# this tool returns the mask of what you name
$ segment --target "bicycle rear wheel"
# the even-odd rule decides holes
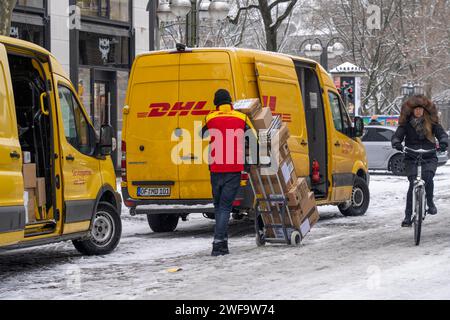
[[[414,228],[414,236],[415,244],[417,247],[420,243],[421,235],[421,230],[423,219],[424,212],[425,196],[424,189],[422,188],[417,188],[416,191],[415,201],[414,208],[415,212],[413,220]]]

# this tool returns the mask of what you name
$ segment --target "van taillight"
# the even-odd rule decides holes
[[[121,164],[121,174],[122,180],[123,182],[127,182],[127,172],[126,155],[126,142],[124,141],[122,141],[122,146],[121,153],[122,151]]]
[[[241,180],[249,180],[249,174],[245,172],[242,172],[241,175]]]

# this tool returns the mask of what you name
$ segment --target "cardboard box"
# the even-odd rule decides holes
[[[36,198],[34,189],[25,189],[25,193],[24,197],[25,203],[24,202],[27,218],[27,224],[36,222],[35,207]]]
[[[277,142],[279,146],[281,146],[287,142],[290,136],[290,133],[288,128],[286,124],[284,122],[279,130],[277,128],[272,138],[272,144],[274,144]]]
[[[309,198],[308,197],[310,191],[308,183],[306,178],[301,177],[297,179],[297,183],[298,189],[301,199]]]
[[[300,203],[301,198],[300,194],[298,190],[298,186],[297,184],[293,184],[295,185],[286,193],[286,197],[288,201],[288,206],[291,207],[298,207]]]
[[[309,218],[310,225],[313,226],[320,220],[320,215],[316,206],[313,212]]]
[[[242,99],[244,100],[239,100],[234,103],[233,105],[233,109],[241,112],[248,115],[251,119],[252,118],[256,115],[256,113],[262,109],[262,107],[259,99]]]
[[[309,192],[307,197],[305,198],[301,198],[300,203],[300,207],[301,207],[303,212],[307,213],[308,215],[310,214],[312,209],[316,208],[316,205],[315,196],[313,192]]]
[[[32,189],[36,187],[36,164],[32,163],[28,163],[30,164],[23,164],[23,171],[24,185],[24,189]]]
[[[46,189],[45,178],[37,178],[36,187],[36,197],[38,205],[38,207],[41,207],[45,205],[46,203]]]
[[[253,117],[252,122],[255,128],[255,129],[259,130],[264,129],[268,129],[270,126],[272,122],[273,117],[270,108],[266,107],[264,108],[263,108]]]

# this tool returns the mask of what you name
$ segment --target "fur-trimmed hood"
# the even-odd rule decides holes
[[[428,115],[429,120],[431,120],[432,124],[438,124],[439,120],[438,111],[436,105],[429,99],[423,95],[415,95],[407,100],[402,106],[402,107],[399,119],[399,124],[404,125],[408,122],[413,114],[415,107],[423,107],[425,111]]]

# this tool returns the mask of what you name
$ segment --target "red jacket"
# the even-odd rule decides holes
[[[221,105],[216,111],[209,114],[206,118],[206,124],[203,131],[208,131],[211,137],[210,148],[210,171],[216,173],[223,173],[240,172],[244,170],[245,150],[245,131],[251,129],[255,135],[253,126],[246,115],[240,112],[233,110],[231,105]]]

